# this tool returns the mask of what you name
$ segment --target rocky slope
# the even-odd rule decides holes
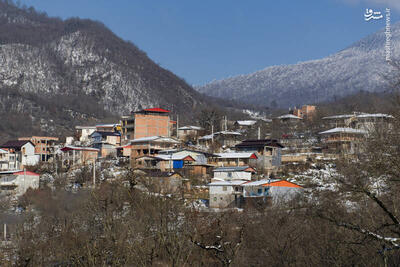
[[[386,39],[384,29],[367,37],[347,48],[335,54],[322,59],[309,61],[291,65],[273,66],[251,74],[238,76],[213,82],[195,89],[208,95],[217,97],[228,96],[233,100],[265,106],[277,105],[281,107],[289,107],[309,103],[314,103],[331,100],[337,97],[341,97],[361,91],[380,92],[388,90],[387,81],[381,77],[390,71],[390,67],[385,58],[385,45]],[[400,22],[391,26],[392,40],[392,61],[400,56]]]
[[[0,115],[3,120],[12,115],[23,117],[37,127],[37,122],[44,119],[53,126],[35,128],[35,131],[53,132],[48,129],[57,129],[61,126],[69,128],[90,118],[96,121],[125,114],[137,109],[155,106],[160,106],[178,112],[195,108],[203,102],[202,97],[184,81],[169,71],[160,67],[148,58],[146,54],[131,43],[122,40],[100,23],[88,20],[74,19],[63,20],[49,17],[32,9],[19,8],[7,1],[0,0]]]

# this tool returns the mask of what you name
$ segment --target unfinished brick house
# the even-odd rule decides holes
[[[158,136],[171,137],[171,128],[173,124],[170,119],[169,112],[171,111],[160,108],[150,108],[148,109],[144,109],[140,111],[134,112],[128,116],[123,116],[121,120],[123,140],[126,141],[128,140],[141,138],[145,137]]]
[[[39,156],[39,160],[42,161],[46,162],[53,158],[55,153],[55,146],[59,139],[58,137],[37,136],[33,136],[31,137],[26,137],[18,138],[18,140],[23,141],[29,141],[33,143],[35,147],[35,154]]]

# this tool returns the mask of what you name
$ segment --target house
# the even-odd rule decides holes
[[[268,175],[272,173],[276,173],[281,164],[281,150],[283,147],[277,140],[273,139],[263,139],[261,140],[246,140],[235,146],[236,150],[239,152],[248,152],[257,153],[257,170],[260,172]]]
[[[92,144],[103,143],[107,143],[115,146],[119,146],[121,143],[121,134],[118,132],[113,132],[99,131],[95,131],[89,136]]]
[[[254,168],[247,166],[237,166],[235,167],[222,167],[216,168],[213,170],[214,174],[214,178],[212,179],[221,179],[229,181],[230,180],[251,180],[252,176],[252,175],[256,173],[256,171]]]
[[[183,178],[181,174],[177,172],[173,171],[166,172],[155,170],[147,170],[146,173],[146,178],[145,182],[147,182],[147,186],[152,192],[164,194],[177,194],[182,192]]]
[[[40,175],[29,171],[9,171],[5,172],[0,172],[0,196],[12,196],[17,197],[22,195],[30,188],[35,189],[39,188],[39,181]]]
[[[196,162],[189,165],[186,165],[184,170],[185,174],[186,175],[190,177],[199,177],[205,180],[207,180],[214,175],[212,170],[216,167],[214,165],[203,163],[196,163]]]
[[[256,166],[258,157],[256,153],[252,152],[231,152],[227,153],[215,153],[216,157],[213,158],[213,163],[214,163],[218,166],[226,166],[224,167],[233,166]]]
[[[117,132],[95,131],[90,135],[92,147],[100,150],[100,157],[104,158],[108,156],[111,156],[116,157],[117,155],[117,149],[119,146],[121,142],[121,133]]]
[[[364,130],[343,127],[339,127],[318,133],[322,136],[322,142],[324,143],[324,147],[322,151],[325,153],[346,154],[353,154],[362,151],[362,149],[360,145],[362,141],[368,132]]]
[[[359,129],[364,130],[368,132],[372,132],[378,128],[383,129],[387,129],[391,127],[391,124],[394,118],[392,115],[379,113],[373,114],[358,112],[354,112],[353,114],[349,114],[330,116],[322,118],[329,127],[336,128],[348,128]]]
[[[184,174],[186,178],[187,177],[200,177],[206,179],[213,175],[212,170],[215,166],[211,164],[208,164],[208,160],[216,156],[216,155],[209,153],[201,151],[197,151],[188,149],[184,149],[180,150],[165,150],[159,152],[159,156],[171,154],[175,157],[184,157],[188,156],[192,157],[195,161],[186,161],[186,164],[184,164],[182,169],[180,169],[180,173]]]
[[[198,126],[194,126],[188,125],[190,126],[185,126],[178,128],[178,138],[181,140],[197,140],[199,136],[200,136],[203,134],[204,130],[204,128]]]
[[[310,105],[303,105],[301,109],[294,108],[293,112],[293,116],[294,115],[303,119],[310,120],[315,116],[316,112],[316,106]]]
[[[39,161],[39,155],[35,155],[35,146],[31,141],[27,140],[11,140],[0,146],[1,149],[8,152],[8,169],[11,170],[23,169],[26,166],[31,166],[36,165]]]
[[[8,150],[0,149],[0,171],[6,171],[10,169],[9,166],[9,152]]]
[[[240,142],[241,135],[242,134],[238,132],[224,131],[219,131],[221,132],[216,132],[210,135],[203,136],[198,139],[200,145],[207,147],[209,147],[213,144],[218,144],[219,146],[226,147],[230,147],[234,146]]]
[[[157,169],[163,171],[171,171],[175,169],[182,169],[185,165],[190,164],[195,161],[190,155],[159,155],[155,156],[143,156],[135,158],[135,163],[134,168],[153,169]]]
[[[134,139],[134,130],[135,122],[134,115],[123,115],[120,120],[121,128],[121,134],[122,140],[120,141],[124,144],[129,141],[129,140]]]
[[[166,168],[173,169],[180,169],[184,168],[184,166],[193,163],[191,162],[195,162],[195,160],[192,156],[188,155],[182,155],[174,154],[172,155],[160,155],[156,156],[156,158],[166,163]]]
[[[235,121],[234,126],[237,129],[248,129],[253,127],[257,122],[258,121],[252,120],[237,120],[239,121]]]
[[[247,181],[243,180],[236,180],[228,181],[221,179],[213,179],[213,181],[207,185],[209,188],[209,208],[217,208],[221,209],[231,207],[236,207],[239,200],[242,195],[242,189],[241,185]]]
[[[128,116],[123,116],[121,119],[123,142],[128,142],[128,140],[154,136],[159,136],[170,137],[171,133],[173,124],[170,119],[169,112],[171,111],[160,108],[150,108],[134,112]]]
[[[95,148],[89,147],[66,146],[60,150],[64,153],[62,153],[62,162],[64,166],[86,165],[95,162],[99,155],[100,151],[100,150]]]
[[[173,155],[175,156],[188,155],[192,156],[195,160],[195,163],[200,163],[205,164],[208,162],[208,158],[214,157],[217,155],[201,151],[189,149],[171,149],[169,150],[163,150],[158,153],[161,155]]]
[[[245,203],[248,198],[264,198],[268,197],[272,198],[274,203],[278,203],[291,200],[292,199],[303,192],[303,187],[291,182],[283,180],[276,179],[274,180],[264,180],[248,182],[242,184],[243,190],[243,196]]]
[[[157,169],[163,171],[181,170],[180,172],[193,164],[195,160],[191,155],[179,154],[160,154],[156,156],[142,156],[135,159],[135,168],[146,169]]]
[[[153,156],[158,154],[161,150],[172,149],[177,148],[181,143],[180,141],[170,137],[151,136],[149,137],[144,137],[131,140],[130,144],[131,148],[131,159],[134,159],[138,157],[145,156]]]
[[[76,126],[75,129],[76,129],[76,133],[75,135],[76,139],[82,143],[85,143],[90,141],[90,140],[89,136],[94,132],[96,131],[96,126]]]
[[[303,188],[297,184],[282,180],[277,179],[273,180],[267,180],[267,179],[256,181],[235,180],[227,181],[220,179],[213,179],[213,181],[208,184],[209,188],[209,198],[210,208],[232,208],[236,207],[241,208],[244,206],[252,206],[255,202],[258,205],[268,205],[272,199],[272,204],[278,204],[282,202],[290,201],[303,192]]]
[[[55,148],[56,144],[59,140],[59,138],[57,137],[34,136],[33,136],[31,137],[26,137],[18,138],[18,140],[23,141],[27,140],[32,142],[34,144],[35,148],[35,154],[39,156],[39,160],[42,161],[46,162],[53,158],[55,153]]]

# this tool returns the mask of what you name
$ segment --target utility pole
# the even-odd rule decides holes
[[[214,143],[214,127],[212,123],[211,128],[211,133],[212,143]]]
[[[262,139],[261,138],[261,134],[260,127],[258,127],[258,140]]]
[[[4,223],[4,241],[7,241],[7,225],[8,224]]]
[[[176,126],[176,134],[178,140],[179,138],[179,129],[178,131],[179,127],[179,115],[177,115]]]
[[[24,189],[22,190],[26,190],[26,168],[24,168],[24,184],[23,182],[24,186]]]
[[[93,188],[95,188],[96,184],[96,159],[94,159],[93,162]]]
[[[225,116],[224,125],[225,123],[225,131],[227,131],[227,116]]]

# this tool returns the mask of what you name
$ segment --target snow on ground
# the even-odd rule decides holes
[[[336,179],[339,175],[334,164],[328,164],[328,163],[318,167],[316,164],[311,165],[311,168],[301,173],[296,174],[290,173],[288,180],[289,181],[305,186],[309,186],[314,188],[314,190],[325,190],[338,191],[338,184]]]

